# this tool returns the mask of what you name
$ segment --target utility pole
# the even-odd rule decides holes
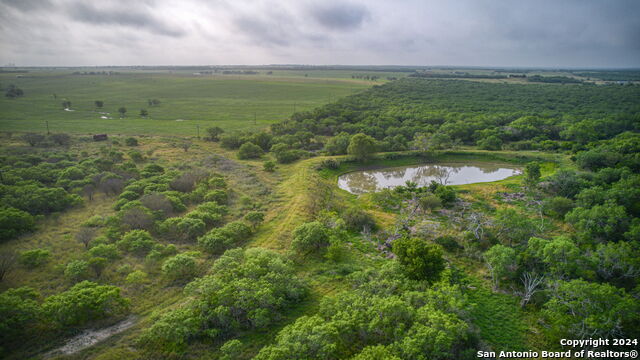
[[[46,125],[47,133],[48,136],[50,133],[49,128],[48,121],[45,121]]]
[[[200,139],[199,132],[199,125],[196,125],[197,129],[197,139]]]
[[[258,124],[257,123],[257,113],[254,112],[254,125]]]

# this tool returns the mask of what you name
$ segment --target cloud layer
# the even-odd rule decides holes
[[[301,64],[364,64],[569,67],[640,67],[640,2],[633,0],[604,1],[600,0],[527,0],[523,1],[467,0],[449,1],[425,0],[373,1],[355,0],[340,1],[282,0],[180,0],[105,0],[98,2],[83,0],[0,0],[0,64],[13,63],[20,65],[171,65],[296,63]]]

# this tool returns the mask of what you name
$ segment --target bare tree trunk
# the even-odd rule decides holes
[[[545,276],[539,276],[534,273],[525,272],[522,277],[522,281],[524,288],[523,296],[520,304],[522,308],[528,303],[533,295],[538,291],[541,284]]]

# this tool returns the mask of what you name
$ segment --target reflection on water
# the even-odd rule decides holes
[[[339,177],[338,182],[339,187],[352,193],[357,194],[368,192],[374,192],[386,188],[391,188],[402,185],[409,181],[415,182],[420,186],[428,185],[432,181],[448,185],[458,185],[474,183],[497,181],[521,173],[518,169],[509,165],[486,163],[477,163],[473,165],[447,164],[434,164],[358,171],[345,174]]]

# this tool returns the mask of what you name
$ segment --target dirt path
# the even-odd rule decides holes
[[[124,320],[109,327],[99,329],[87,330],[80,334],[68,340],[66,344],[45,354],[44,358],[49,358],[55,356],[73,354],[96,344],[114,335],[122,332],[134,325],[137,321],[137,317],[131,316]]]

